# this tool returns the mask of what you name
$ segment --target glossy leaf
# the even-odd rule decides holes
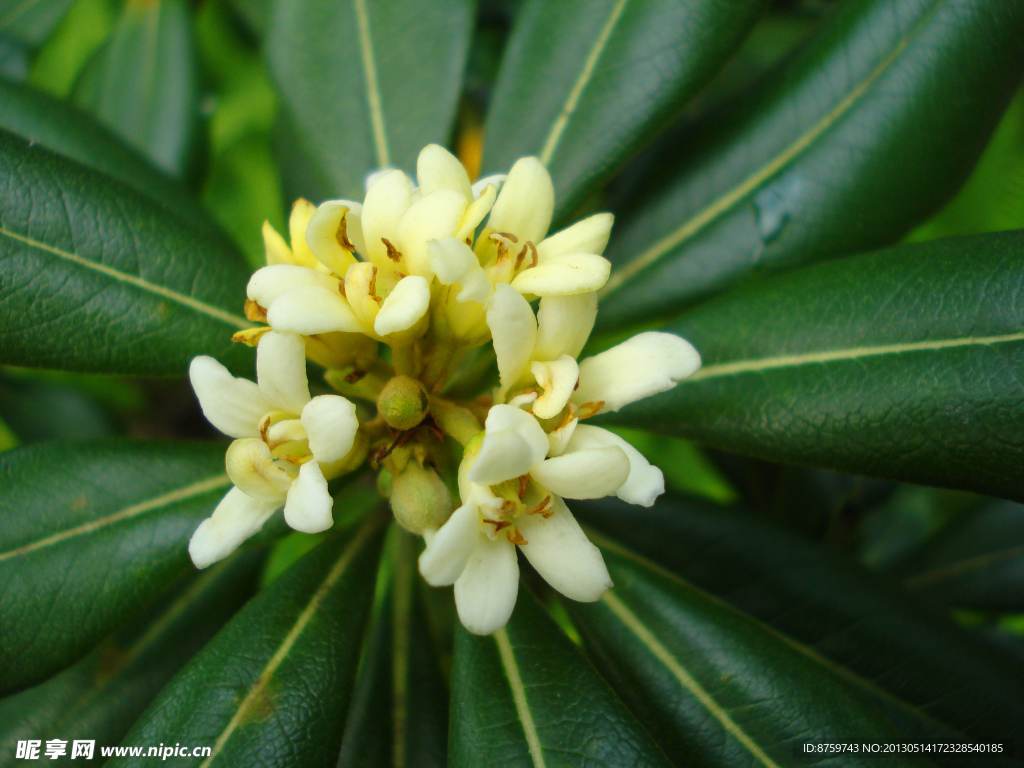
[[[3,363],[89,372],[184,375],[192,356],[211,353],[240,372],[252,372],[252,352],[229,341],[233,332],[250,325],[240,313],[248,273],[242,258],[222,237],[199,229],[116,181],[0,130],[0,300],[5,308],[5,321],[0,331],[0,359]]]
[[[735,291],[686,315],[669,329],[690,340],[702,354],[703,369],[671,391],[628,407],[616,417],[620,421],[698,440],[723,449],[778,461],[1024,499],[1024,480],[1019,470],[1024,451],[1024,415],[1020,407],[1024,377],[1024,304],[1022,300],[1024,232],[1010,232],[906,246],[805,269],[750,288]]]
[[[395,167],[414,172],[418,151],[429,142],[447,144],[456,111],[474,16],[473,0],[388,0],[384,2],[309,0],[278,0],[274,5],[266,41],[269,67],[281,95],[284,121],[290,125],[287,154],[295,154],[313,177],[305,184],[307,197],[340,196],[362,200],[366,174],[380,168]]]
[[[677,310],[747,279],[805,263],[852,253],[892,242],[945,201],[965,179],[1024,72],[1024,5],[983,0],[856,0],[843,4],[806,47],[766,82],[756,84],[728,110],[677,134],[661,160],[659,173],[639,192],[630,211],[621,217],[608,255],[615,264],[598,321],[604,328]]]
[[[713,0],[695,2],[620,0],[532,0],[523,4],[507,46],[485,128],[484,172],[505,172],[522,155],[537,155],[553,174],[558,211],[568,214],[613,173],[709,80],[742,40],[766,3],[761,0],[740,0],[724,4]]]
[[[615,540],[676,573],[697,588],[704,589],[789,639],[791,644],[822,667],[822,675],[838,675],[867,694],[886,710],[896,727],[913,739],[945,739],[961,733],[977,739],[1010,739],[1024,732],[1017,713],[1024,696],[1024,666],[1012,657],[996,652],[943,616],[923,609],[896,587],[872,575],[836,553],[776,527],[751,514],[699,503],[663,500],[649,510],[616,503],[576,504],[573,511]]]
[[[73,0],[9,0],[0,0],[0,36],[8,36],[34,47],[44,43],[72,6]]]
[[[0,701],[0,740],[7,745],[26,739],[94,740],[101,745],[117,744],[143,709],[191,656],[197,652],[253,593],[263,554],[251,553],[192,577],[184,587],[131,621],[126,628],[102,644],[83,661],[41,685]]]
[[[89,64],[75,88],[74,100],[96,116],[98,120],[165,171],[178,178],[185,176],[199,137],[199,75],[191,15],[187,0],[161,0],[157,2],[132,2],[125,5],[123,13],[106,45]]]
[[[473,768],[484,765],[531,768],[605,765],[670,766],[663,753],[527,589],[521,586],[515,611],[507,627],[488,637],[473,636],[459,625],[456,632],[452,679],[452,701],[448,764],[453,768]]]
[[[355,530],[335,534],[311,551],[247,605],[157,698],[128,735],[122,745],[147,747],[167,740],[167,733],[183,744],[211,746],[212,752],[208,757],[169,757],[167,766],[333,766],[337,760],[341,732],[372,601],[380,544],[381,519],[376,516]],[[109,767],[145,765],[147,758],[113,758]]]
[[[721,766],[782,766],[793,760],[795,743],[808,738],[822,742],[894,741],[901,736],[884,714],[867,696],[790,641],[709,595],[645,562],[606,549],[603,554],[616,587],[594,604],[565,602],[598,666],[668,754],[676,756],[680,765]],[[836,764],[835,754],[808,755],[799,761],[808,765]],[[913,756],[893,756],[899,765],[915,764]]]

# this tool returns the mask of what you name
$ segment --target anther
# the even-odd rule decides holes
[[[387,254],[388,258],[397,263],[402,260],[402,255],[387,238],[382,237],[381,240],[387,250]]]
[[[254,322],[267,322],[267,310],[254,301],[246,299],[244,306],[244,314],[247,319]]]
[[[341,247],[350,252],[356,251],[354,246],[348,237],[347,232],[347,212],[340,220],[335,236],[337,241]]]

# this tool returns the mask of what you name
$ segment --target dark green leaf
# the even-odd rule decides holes
[[[0,0],[0,36],[8,36],[34,47],[38,46],[45,42],[72,5],[74,0],[11,0]]]
[[[116,181],[0,130],[0,300],[5,308],[5,321],[0,329],[0,362],[90,372],[184,375],[191,356],[211,353],[238,371],[252,370],[252,353],[229,340],[233,332],[250,324],[236,312],[242,307],[247,270],[240,255],[221,237],[195,227]]]
[[[167,766],[333,766],[337,759],[343,721],[347,710],[364,631],[370,612],[380,548],[381,518],[375,517],[354,531],[332,535],[251,601],[172,682],[143,715],[122,744],[146,747],[168,740],[168,733],[183,744],[211,746],[212,754],[206,757],[170,757]],[[109,766],[143,765],[153,761],[142,758],[113,759]]]
[[[899,591],[836,553],[777,528],[750,514],[698,503],[663,500],[650,510],[616,504],[576,504],[575,511],[620,541],[788,638],[794,647],[822,666],[822,674],[836,674],[873,697],[892,716],[894,724],[909,738],[943,739],[961,733],[980,739],[1007,739],[1024,733],[1018,712],[1024,697],[1024,668],[1019,661],[993,650],[945,617],[922,609]]]
[[[36,444],[0,454],[0,573],[0,690],[9,693],[43,680],[81,657],[190,567],[186,544],[199,521],[206,517],[231,484],[223,470],[223,445],[122,441]]]
[[[0,35],[0,77],[13,81],[22,81],[28,76],[29,54],[24,45],[17,41]]]
[[[0,416],[23,443],[54,439],[77,440],[106,437],[115,433],[110,415],[93,396],[72,385],[17,377],[0,372]]]
[[[449,740],[449,765],[453,768],[477,768],[484,765],[499,765],[505,768],[568,768],[572,766],[670,766],[660,749],[525,587],[521,585],[516,609],[508,626],[489,637],[479,637],[457,627],[452,675],[452,704]]]
[[[603,554],[616,587],[595,604],[566,603],[596,661],[616,689],[668,754],[676,756],[679,765],[722,766],[777,766],[791,763],[796,742],[809,737],[821,742],[894,741],[901,735],[865,694],[784,637],[680,579],[638,559],[606,549]],[[851,758],[819,753],[799,762],[808,765],[835,765]],[[896,757],[898,765],[916,764],[910,755]]]
[[[772,460],[1024,499],[1024,410],[1020,408],[1024,391],[1024,260],[1024,231],[911,245],[808,268],[728,294],[697,309],[669,328],[695,344],[705,361],[701,371],[668,393],[644,400],[614,417],[621,422],[694,439],[727,450]]]
[[[0,701],[0,742],[13,745],[20,739],[93,740],[102,745],[116,744],[125,735],[138,715],[183,664],[207,642],[255,590],[262,555],[253,553],[213,568],[189,580],[185,587],[134,619],[126,628],[105,642],[80,663],[39,686]],[[98,750],[94,760],[101,762]]]
[[[537,155],[553,174],[559,215],[571,212],[620,166],[705,84],[739,44],[766,3],[761,0],[740,0],[723,4],[715,0],[681,3],[674,0],[558,0],[532,0],[523,4],[506,50],[485,129],[484,171],[506,171],[520,155]]]
[[[749,277],[883,245],[894,240],[943,203],[965,178],[1010,98],[1024,68],[1024,4],[978,0],[856,0],[840,4],[833,19],[771,79],[754,87],[726,113],[696,125],[679,137],[661,163],[661,171],[620,222],[609,256],[616,264],[599,319],[605,327],[676,310]]]
[[[160,0],[156,2],[127,2],[109,41],[89,64],[75,88],[75,101],[95,115],[99,121],[167,172],[178,178],[185,176],[194,154],[199,136],[199,73],[189,5],[186,0]]]
[[[278,0],[274,5],[267,37],[269,67],[281,95],[284,119],[292,129],[286,141],[289,154],[297,154],[315,178],[303,193],[310,198],[342,195],[362,200],[365,176],[373,170],[391,166],[413,171],[419,149],[431,142],[446,144],[453,125],[473,22],[473,0],[387,0],[383,2],[312,0]]]

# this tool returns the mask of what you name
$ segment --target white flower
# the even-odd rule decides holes
[[[259,340],[257,356],[257,383],[234,376],[212,357],[196,357],[190,365],[190,379],[205,416],[218,429],[235,440],[228,449],[226,460],[227,472],[234,486],[207,520],[202,522],[190,540],[189,551],[197,567],[205,567],[229,555],[240,543],[259,530],[270,515],[284,504],[285,521],[294,529],[310,533],[325,530],[332,525],[332,501],[327,489],[327,477],[353,448],[359,425],[352,402],[335,394],[310,397],[305,370],[305,343],[299,335],[268,332]]]

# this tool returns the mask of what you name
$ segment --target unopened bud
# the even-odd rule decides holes
[[[404,469],[394,477],[391,490],[391,505],[396,520],[403,528],[417,535],[429,528],[436,529],[443,525],[451,514],[453,508],[450,494],[445,484],[433,469],[421,466],[417,461],[410,461]]]
[[[394,377],[386,384],[377,400],[378,411],[388,425],[397,430],[408,430],[418,425],[426,415],[429,405],[429,397],[423,384],[412,377],[401,375]]]

